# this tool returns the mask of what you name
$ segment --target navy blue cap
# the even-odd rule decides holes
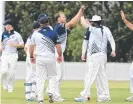
[[[39,20],[40,25],[41,24],[45,24],[49,22],[49,19],[46,17],[41,17]]]
[[[10,25],[14,26],[14,24],[13,20],[6,20],[3,25],[4,25],[4,26],[9,24]]]
[[[33,29],[41,28],[40,27],[40,26],[39,22],[34,22],[33,25]]]
[[[43,16],[44,17],[49,19],[49,16],[46,14],[41,14],[39,15],[37,20],[39,21],[39,18],[40,20]]]

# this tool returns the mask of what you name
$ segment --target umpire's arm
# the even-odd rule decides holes
[[[89,28],[91,25],[89,21],[84,18],[84,16],[82,16],[81,19],[81,25],[85,28]]]

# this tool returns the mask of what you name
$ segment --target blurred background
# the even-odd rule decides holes
[[[84,4],[88,6],[89,7],[85,10],[85,14],[86,18],[90,18],[94,15],[96,14],[100,15],[104,19],[103,24],[104,25],[110,28],[116,42],[116,49],[117,57],[113,58],[110,55],[111,49],[109,44],[108,47],[108,62],[131,62],[133,57],[133,32],[126,27],[121,18],[120,13],[121,8],[126,14],[127,19],[132,22],[133,20],[133,9],[132,11],[133,6],[133,2],[123,1],[83,1],[85,2],[79,1],[29,1],[5,1],[5,20],[10,19],[14,20],[15,24],[15,30],[19,32],[22,36],[25,42],[27,38],[31,33],[32,29],[32,23],[37,20],[37,18],[40,13],[44,13],[48,14],[51,20],[51,25],[54,26],[56,22],[55,19],[54,15],[60,11],[62,11],[66,14],[68,22],[78,11],[81,5]],[[79,23],[74,27],[70,30],[68,31],[69,33],[68,37],[67,48],[64,54],[65,58],[65,61],[70,62],[70,61],[79,62],[81,61],[80,57],[81,55],[81,51],[84,34],[86,30]],[[23,61],[24,59],[25,61],[25,54],[23,49],[19,50],[19,60]]]

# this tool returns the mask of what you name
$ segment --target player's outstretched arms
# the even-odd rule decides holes
[[[63,59],[62,57],[62,53],[61,46],[60,44],[56,44],[56,47],[58,55],[57,59],[58,63],[61,63]]]
[[[82,5],[79,11],[76,15],[77,16],[73,17],[67,24],[66,22],[66,26],[65,24],[66,28],[70,28],[74,26],[75,24],[79,22],[81,16],[83,16],[84,11],[86,8],[86,6]]]
[[[127,20],[125,15],[123,11],[121,9],[120,14],[121,16],[123,21],[129,29],[133,31],[133,24],[131,23]]]
[[[19,44],[9,43],[8,45],[12,47],[20,48],[24,48],[24,44]]]

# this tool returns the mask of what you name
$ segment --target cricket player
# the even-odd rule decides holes
[[[78,98],[73,98],[78,102],[86,102],[90,96],[90,89],[94,81],[96,82],[97,92],[98,99],[96,100],[99,102],[108,102],[111,100],[110,97],[108,83],[106,74],[106,70],[107,54],[107,41],[109,41],[111,45],[112,51],[111,55],[114,57],[116,56],[115,49],[115,42],[110,30],[109,29],[108,27],[104,26],[101,25],[101,21],[102,21],[101,17],[97,15],[94,15],[90,21],[91,21],[91,23],[85,19],[83,15],[81,18],[81,24],[86,28],[88,28],[89,33],[90,31],[90,36],[86,35],[85,34],[84,39],[82,47],[82,55],[81,57],[83,61],[87,59],[87,63],[86,61],[88,71],[87,72],[85,76],[84,88],[82,92],[80,93],[80,97]],[[87,57],[86,54],[86,50],[87,52]]]
[[[83,14],[84,11],[86,7],[85,6],[81,6],[80,10],[78,12],[74,18],[73,18],[68,22],[66,22],[66,17],[64,13],[60,12],[56,14],[56,17],[57,23],[54,28],[54,30],[58,33],[60,42],[61,42],[62,54],[62,56],[64,52],[66,47],[67,37],[67,29],[69,29],[75,25],[80,19],[80,18]],[[54,96],[54,101],[58,102],[62,102],[66,100],[65,99],[61,97],[60,92],[60,88],[61,82],[63,78],[63,62],[60,63],[56,62],[56,66],[57,74],[56,78],[57,82],[56,88]],[[58,56],[57,51],[56,49],[56,56]]]
[[[123,21],[129,29],[133,31],[133,24],[131,23],[127,20],[125,15],[123,11],[121,9],[120,13]],[[129,71],[130,81],[130,93],[132,93],[133,94],[133,61],[132,63]],[[131,96],[127,98],[126,97],[126,101],[133,102],[133,95]]]
[[[36,71],[35,64],[32,64],[30,58],[29,50],[29,46],[31,42],[31,35],[30,35],[27,40],[26,45],[25,43],[25,48],[24,48],[26,55],[27,53],[26,60],[26,68],[27,66],[26,71],[26,81],[24,85],[25,85],[25,89],[26,93],[25,91],[25,97],[27,101],[31,101],[36,98],[36,92],[35,94],[36,88]],[[37,22],[36,21],[33,25],[33,32],[36,31],[38,31],[40,27],[40,24]],[[34,53],[35,55],[35,51],[34,49]]]
[[[53,101],[53,96],[55,89],[56,83],[56,79],[55,79],[57,74],[56,71],[56,59],[59,63],[62,62],[62,55],[60,43],[58,38],[58,34],[54,31],[49,28],[49,21],[47,17],[41,17],[39,20],[40,26],[41,26],[40,30],[33,33],[31,38],[30,53],[31,62],[34,63],[36,62],[36,75],[37,81],[36,79],[37,95],[37,99],[39,104],[43,104],[44,96],[44,83],[47,77],[49,78],[49,83],[50,85],[48,94],[49,96],[49,102],[52,103]],[[57,60],[55,57],[55,47],[56,47],[58,55]],[[36,60],[33,56],[34,48],[35,46],[36,54]]]
[[[20,34],[14,30],[13,24],[14,24],[12,20],[7,20],[6,22],[5,20],[4,27],[5,25],[5,30],[2,35],[0,42],[0,51],[2,51],[1,61],[1,65],[0,76],[1,82],[3,79],[3,88],[7,90],[9,91],[7,92],[13,92],[14,88],[15,77],[16,69],[17,62],[18,58],[18,55],[17,48],[22,48],[24,47],[24,43],[22,38]]]

